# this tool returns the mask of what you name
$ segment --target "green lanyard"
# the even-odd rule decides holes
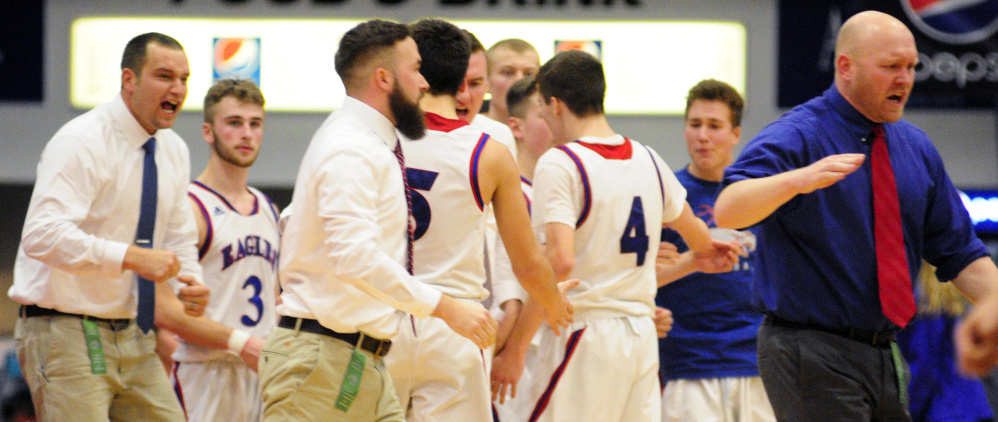
[[[902,406],[907,407],[908,403],[907,384],[904,368],[904,363],[896,341],[890,341],[891,351],[898,380],[899,400]]]
[[[358,394],[363,372],[366,362],[366,357],[359,351],[354,349],[352,353],[351,358],[346,370],[343,381],[340,388],[340,392],[335,405],[337,409],[346,412]]]
[[[107,373],[105,357],[102,348],[102,344],[98,327],[94,321],[85,318],[81,320],[90,359],[92,374],[102,375]]]

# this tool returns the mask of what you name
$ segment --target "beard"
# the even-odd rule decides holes
[[[426,125],[423,111],[419,107],[418,103],[410,102],[405,96],[397,80],[389,97],[389,106],[395,120],[398,131],[411,140],[416,140],[420,139],[425,135]]]
[[[222,148],[222,142],[216,133],[214,133],[214,129],[212,129],[212,135],[214,139],[213,148],[214,151],[217,156],[224,161],[238,167],[249,168],[255,161],[257,155],[247,158],[243,158],[239,157],[229,150]]]

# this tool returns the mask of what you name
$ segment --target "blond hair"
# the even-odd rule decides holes
[[[967,300],[959,290],[950,283],[940,282],[935,274],[936,268],[924,261],[919,274],[916,288],[922,292],[919,305],[919,312],[923,314],[946,314],[952,316],[959,316],[964,314],[967,309],[968,304]]]

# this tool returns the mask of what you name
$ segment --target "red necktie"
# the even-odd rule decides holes
[[[876,125],[873,130],[873,139],[871,153],[872,186],[874,209],[874,230],[877,261],[877,272],[879,283],[879,293],[883,314],[901,328],[905,327],[914,315],[916,310],[905,247],[897,189],[885,139],[883,125]]]
[[[396,139],[396,145],[394,152],[401,168],[407,204],[407,254],[406,268],[409,274],[413,274],[413,234],[414,230],[412,222],[412,205],[411,196],[407,179],[407,171],[405,165],[403,152],[400,145],[400,141]]]

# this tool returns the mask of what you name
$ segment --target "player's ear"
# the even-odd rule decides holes
[[[511,116],[507,120],[507,125],[510,129],[515,139],[519,140],[523,138],[524,134],[522,120],[516,117]]]
[[[214,143],[214,134],[213,129],[210,123],[204,122],[202,126],[202,130],[203,140],[210,145]]]

